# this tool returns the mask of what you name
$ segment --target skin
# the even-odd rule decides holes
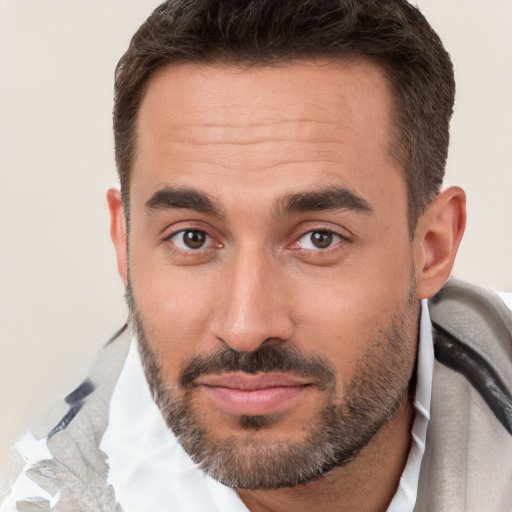
[[[417,278],[414,296],[418,300],[434,295],[448,278],[465,225],[464,193],[456,187],[443,191],[420,219],[412,242],[407,223],[407,189],[400,164],[390,155],[392,97],[381,70],[368,61],[331,63],[317,62],[245,69],[224,66],[182,65],[162,69],[151,79],[139,112],[137,148],[130,184],[129,271],[125,219],[119,191],[108,191],[112,236],[116,249],[120,274],[126,285],[129,277],[149,342],[159,360],[169,385],[174,386],[184,362],[195,355],[211,353],[226,344],[238,351],[253,351],[264,343],[288,344],[327,359],[335,370],[340,391],[351,380],[368,344],[402,306],[408,295],[413,269]],[[349,510],[366,511],[385,510],[394,494],[407,457],[413,413],[408,400],[353,462],[332,471],[323,479],[299,487],[265,491],[244,491],[239,494],[251,511]],[[282,419],[268,429],[250,433],[272,443],[276,438],[299,442],[318,408],[319,392],[310,388],[288,404]],[[330,210],[283,211],[283,197],[333,188],[349,190],[369,207],[363,211],[345,202]],[[217,438],[244,434],[236,420],[200,389],[194,401]],[[165,187],[194,190],[209,197],[216,211],[201,211],[189,206],[148,208],[147,202]],[[183,246],[180,232],[189,229],[207,233],[206,244],[198,250]],[[315,249],[308,234],[315,231],[335,233],[330,246]],[[412,348],[407,370],[412,374],[418,333],[416,327],[409,340]]]

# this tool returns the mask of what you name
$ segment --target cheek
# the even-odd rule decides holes
[[[299,344],[303,350],[316,352],[320,355],[328,358],[335,367],[342,382],[347,382],[356,373],[356,364],[366,352],[369,345],[379,339],[398,311],[402,311],[411,291],[412,262],[407,256],[409,249],[404,247],[403,255],[392,257],[378,261],[366,260],[364,264],[356,264],[334,271],[323,279],[316,280],[314,285],[308,285],[309,293],[303,296],[299,324],[303,327],[298,333]]]
[[[205,280],[191,277],[164,267],[160,268],[152,266],[146,262],[131,273],[131,281],[138,312],[142,321],[147,340],[157,357],[169,382],[175,382],[184,361],[201,351],[201,345],[207,331],[212,307],[214,300],[208,292],[216,287],[208,286]]]

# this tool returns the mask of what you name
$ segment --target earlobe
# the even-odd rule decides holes
[[[466,220],[466,199],[464,191],[458,187],[450,187],[442,192],[429,207],[420,220],[415,234],[417,285],[417,294],[419,299],[431,297],[437,293],[449,277],[464,232]]]
[[[110,232],[112,241],[114,245],[117,257],[118,269],[120,275],[126,287],[128,276],[127,253],[127,239],[126,222],[124,210],[120,191],[116,189],[109,189],[107,192],[107,199],[110,215]]]

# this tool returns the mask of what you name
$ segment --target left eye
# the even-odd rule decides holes
[[[333,245],[338,243],[342,240],[341,236],[329,231],[310,231],[299,238],[298,242],[298,246],[302,249],[311,250],[326,249]]]
[[[197,250],[202,249],[208,247],[212,244],[212,240],[210,236],[203,231],[199,230],[182,230],[172,235],[169,239],[172,243],[172,244],[181,249],[186,250]]]

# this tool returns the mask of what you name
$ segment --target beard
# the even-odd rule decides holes
[[[130,282],[127,287],[126,296],[144,370],[151,393],[165,421],[189,456],[207,475],[234,489],[264,490],[295,486],[319,479],[332,469],[343,466],[354,460],[405,402],[409,394],[412,369],[415,356],[418,319],[418,303],[414,298],[414,275],[409,293],[401,308],[376,335],[366,343],[367,349],[357,364],[354,376],[344,387],[340,394],[335,371],[328,360],[315,354],[304,353],[287,344],[263,345],[253,352],[238,352],[227,346],[207,355],[198,355],[186,361],[181,369],[176,386],[169,385],[144,327],[144,319],[139,315]],[[280,440],[273,442],[255,435],[260,428],[268,431],[283,417],[280,413],[237,417],[240,433],[224,438],[215,438],[215,424],[208,424],[205,413],[193,409],[198,377],[229,372],[272,372],[287,373],[312,379],[323,398],[317,412],[313,415],[305,434],[300,441]]]

